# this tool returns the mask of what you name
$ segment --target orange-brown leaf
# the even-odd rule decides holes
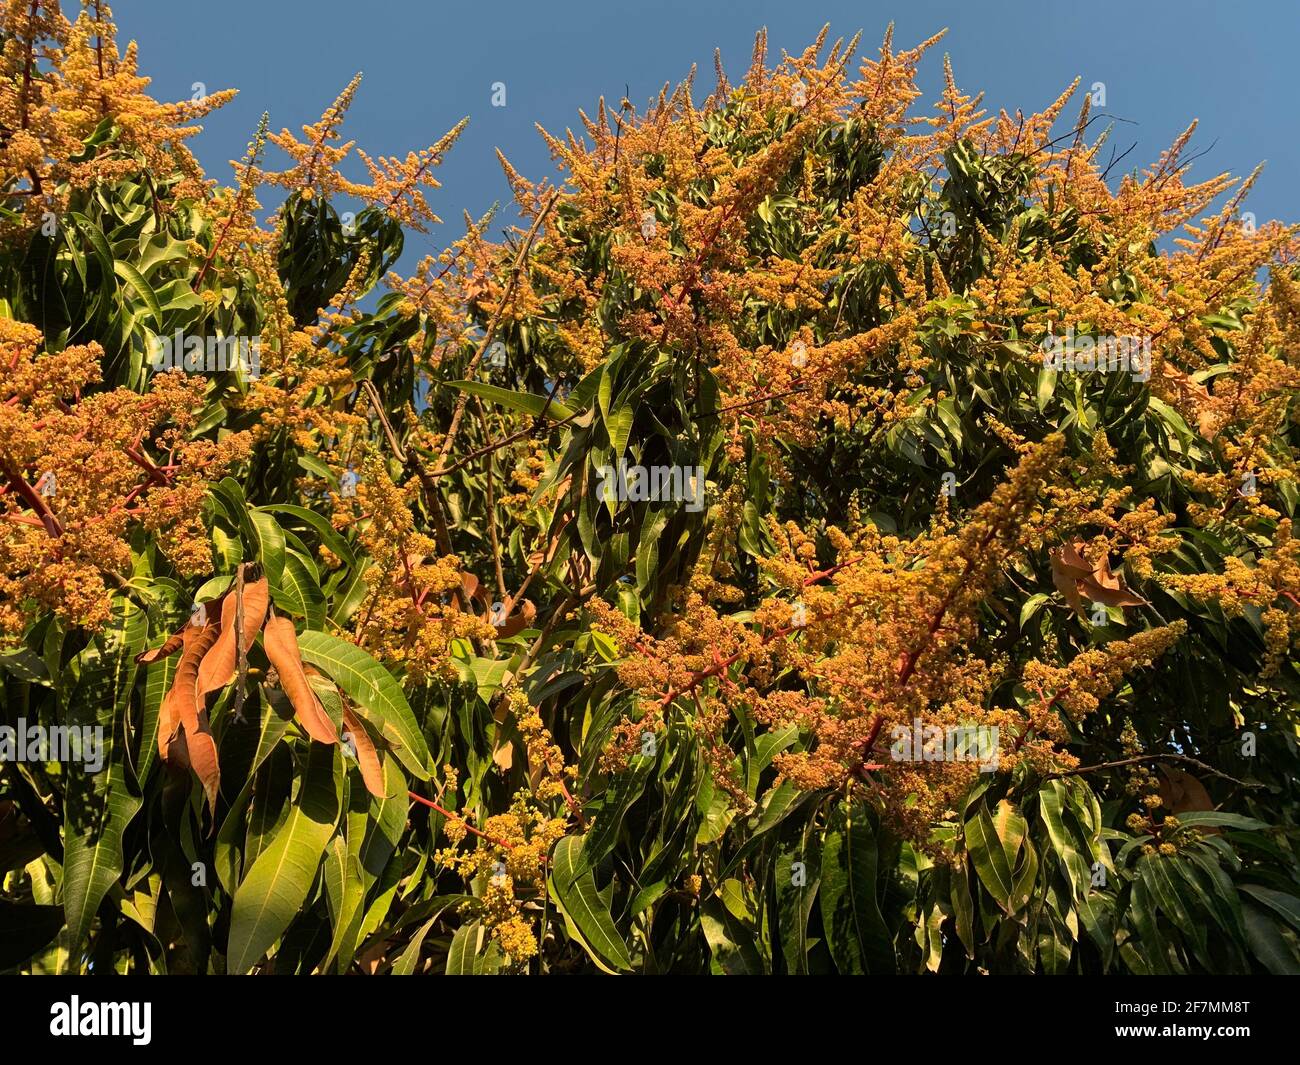
[[[1091,600],[1109,606],[1147,606],[1147,601],[1126,587],[1121,580],[1112,573],[1107,557],[1103,555],[1095,565],[1089,564],[1082,554],[1083,542],[1078,541],[1064,545],[1049,554],[1053,582],[1076,613],[1083,612],[1082,596],[1086,595]]]
[[[537,611],[535,606],[529,599],[524,599],[521,603],[519,609],[508,618],[504,623],[497,627],[497,638],[507,638],[515,635],[532,624],[536,617]]]
[[[385,798],[384,774],[379,752],[359,717],[349,707],[344,707],[343,718],[346,739],[350,737],[357,755],[358,765],[367,790],[377,798]]]
[[[462,586],[467,602],[476,599],[486,606],[488,602],[488,596],[485,588],[475,575],[468,573],[462,573]]]
[[[135,661],[141,664],[150,663],[162,658],[169,657],[182,646],[185,628],[169,636],[165,642],[157,648],[145,651],[137,655]]]
[[[1082,555],[1081,550],[1083,545],[1081,541],[1064,544],[1051,555],[1053,569],[1076,579],[1085,579],[1091,575],[1093,568]]]
[[[160,711],[159,734],[159,753],[171,764],[191,767],[202,784],[209,807],[214,814],[220,775],[216,746],[210,730],[206,711],[197,681],[200,664],[219,638],[219,628],[210,623],[202,628],[187,626],[182,635],[184,649],[172,686],[164,698]]]
[[[1160,784],[1160,792],[1166,811],[1175,815],[1190,812],[1209,812],[1216,808],[1206,788],[1196,777],[1181,769],[1162,765],[1158,767],[1164,778]]]
[[[1051,571],[1053,583],[1076,614],[1082,612],[1082,603],[1079,591],[1079,580],[1063,565],[1058,564],[1058,556],[1053,553]]]
[[[237,667],[237,651],[235,635],[236,589],[232,589],[224,598],[222,604],[220,636],[202,661],[198,674],[198,689],[200,696],[225,687],[235,678]],[[246,650],[252,643],[266,616],[270,598],[268,581],[265,577],[257,581],[246,583],[243,588],[243,645]]]
[[[1112,574],[1107,557],[1103,556],[1089,577],[1080,582],[1081,588],[1092,600],[1101,602],[1109,606],[1140,606],[1147,605],[1147,601],[1127,588],[1120,579]]]
[[[324,710],[311,687],[304,670],[293,623],[290,619],[278,616],[272,611],[264,630],[263,643],[268,658],[279,674],[280,686],[293,705],[297,719],[312,739],[329,744],[338,743],[338,736],[333,723]]]

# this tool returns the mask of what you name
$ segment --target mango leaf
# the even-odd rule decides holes
[[[453,937],[448,953],[445,970],[447,975],[489,975],[499,971],[504,957],[495,941],[489,940],[480,922],[476,920],[460,927]]]
[[[1247,903],[1242,909],[1246,936],[1252,951],[1268,971],[1275,975],[1300,975],[1300,961],[1282,934],[1276,922],[1263,910]]]
[[[306,508],[294,505],[281,504],[265,506],[258,509],[263,513],[281,514],[301,522],[313,530],[320,539],[322,545],[350,566],[356,562],[355,551],[338,531],[334,529],[327,518]]]
[[[1241,885],[1240,890],[1280,916],[1294,928],[1300,931],[1300,899],[1295,896],[1254,884]]]
[[[257,560],[261,562],[265,576],[273,586],[281,586],[286,554],[286,545],[284,533],[273,515],[261,509],[251,509],[246,513],[253,536]]]
[[[282,611],[304,619],[308,629],[323,629],[325,622],[325,600],[320,588],[318,580],[314,578],[307,562],[295,550],[286,552],[285,564],[281,577],[281,583],[271,589],[274,602]]]
[[[631,971],[631,962],[626,945],[619,934],[608,909],[597,890],[593,872],[583,859],[583,837],[567,836],[559,841],[553,852],[551,882],[558,905],[581,933],[583,946],[595,958],[616,969]]]
[[[267,953],[302,909],[315,882],[320,863],[341,814],[341,774],[336,771],[335,748],[312,743],[300,793],[282,827],[258,857],[236,891],[232,909],[226,970],[232,974],[246,973]]]
[[[966,846],[981,881],[996,901],[1008,912],[1014,912],[1013,897],[1016,884],[1014,873],[1017,866],[1017,859],[1027,828],[1025,821],[1008,801],[1001,800],[993,817],[982,803],[978,806],[978,812],[965,823]]]
[[[320,967],[326,970],[339,955],[346,942],[355,942],[355,933],[363,916],[362,905],[364,901],[365,887],[355,855],[341,835],[335,835],[326,854],[324,881],[328,908],[333,931],[329,950]],[[345,970],[351,956],[340,959],[340,968]]]
[[[0,971],[15,968],[27,961],[54,941],[64,926],[64,911],[61,907],[49,905],[26,905],[0,899]]]
[[[606,429],[609,436],[613,453],[613,462],[617,464],[626,449],[634,418],[633,408],[629,405],[625,405],[611,416],[607,416],[605,420]]]
[[[701,904],[700,923],[711,953],[713,971],[731,975],[762,975],[766,972],[762,956],[757,946],[754,932],[724,907],[716,897]]]
[[[357,706],[358,711],[390,747],[403,766],[420,780],[430,780],[428,749],[418,724],[401,688],[388,671],[366,652],[345,640],[320,632],[306,631],[297,638],[302,660],[317,667],[329,676]]]
[[[878,859],[877,842],[864,804],[845,805],[833,808],[823,842],[820,869],[820,905],[827,944],[841,974],[892,974],[897,970],[897,962],[890,934],[881,914],[878,899]]]
[[[391,975],[409,975],[413,973],[426,937],[437,919],[431,916],[417,931],[403,952],[394,963],[391,971]],[[452,974],[448,968],[448,974]]]
[[[147,616],[126,598],[115,599],[112,619],[76,660],[81,670],[62,723],[80,738],[97,728],[103,743],[97,752],[92,744],[83,745],[80,758],[68,762],[64,809],[64,906],[69,934],[69,969],[78,972],[81,958],[79,948],[108,889],[123,874],[123,834],[143,803],[127,767],[128,749],[125,737],[126,711],[136,672],[135,656],[144,646],[147,635]],[[97,772],[92,772],[92,758],[103,761]]]
[[[1177,813],[1178,821],[1185,826],[1233,828],[1244,831],[1261,831],[1267,829],[1268,825],[1259,820],[1231,813],[1219,811],[1189,811]]]
[[[478,396],[498,405],[537,417],[541,416],[544,409],[548,418],[556,422],[571,418],[575,412],[557,399],[553,399],[547,404],[547,397],[525,392],[512,391],[483,382],[464,380],[447,381],[449,386]]]

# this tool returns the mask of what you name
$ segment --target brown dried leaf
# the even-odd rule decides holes
[[[506,638],[515,635],[532,624],[536,617],[537,611],[535,606],[529,599],[524,599],[521,604],[519,610],[508,617],[504,623],[497,628],[497,638]]]
[[[1179,413],[1188,421],[1195,420],[1199,433],[1208,441],[1213,441],[1218,432],[1219,415],[1215,409],[1214,398],[1205,384],[1196,382],[1192,376],[1185,373],[1165,360],[1160,363],[1160,376],[1178,392]],[[1189,408],[1193,417],[1188,419]]]
[[[360,718],[349,708],[345,706],[343,712],[345,738],[350,736],[356,751],[358,763],[362,777],[368,792],[378,798],[385,798],[384,774],[379,752]]]
[[[293,705],[296,718],[313,740],[328,744],[338,743],[338,736],[334,726],[312,689],[304,670],[293,623],[290,619],[278,616],[272,610],[264,629],[263,644],[268,658],[279,674],[280,686]]]
[[[157,648],[145,651],[136,656],[135,662],[142,664],[149,663],[170,656],[182,646],[185,629],[193,626],[187,623],[185,627],[168,637],[166,641]]]
[[[214,622],[202,627],[187,626],[182,635],[184,649],[172,686],[164,697],[160,712],[158,739],[160,754],[169,764],[190,767],[198,777],[203,787],[210,810],[214,813],[220,776],[216,745],[210,729],[202,694],[198,690],[198,675],[201,663],[219,638],[219,628]]]
[[[1175,815],[1190,812],[1209,812],[1215,809],[1214,803],[1202,783],[1195,777],[1182,769],[1160,765],[1159,768],[1164,778],[1160,784],[1160,792],[1166,811]]]
[[[1092,574],[1093,568],[1082,554],[1083,541],[1077,541],[1065,544],[1051,554],[1053,570],[1077,579],[1085,579]]]
[[[1101,602],[1108,606],[1147,606],[1147,601],[1126,587],[1120,579],[1112,574],[1107,557],[1103,556],[1089,577],[1080,581],[1081,590],[1092,600]]]
[[[469,602],[476,599],[483,604],[486,608],[488,604],[488,595],[486,589],[476,576],[470,573],[462,573],[462,587]]]
[[[1108,606],[1145,606],[1147,601],[1130,590],[1111,571],[1108,560],[1104,555],[1094,566],[1087,561],[1082,552],[1084,542],[1077,541],[1063,545],[1049,554],[1053,583],[1076,613],[1083,613],[1082,596]]]
[[[235,678],[237,667],[237,650],[235,636],[236,593],[233,588],[223,599],[222,604],[220,637],[205,657],[198,670],[198,689],[200,696],[225,687]],[[269,581],[264,577],[258,581],[246,583],[243,589],[243,645],[246,651],[262,626],[270,602]]]
[[[1067,565],[1061,557],[1065,548],[1050,553],[1052,579],[1055,586],[1061,593],[1075,613],[1081,613],[1083,608],[1078,588],[1079,584],[1078,577],[1072,572],[1074,567]]]

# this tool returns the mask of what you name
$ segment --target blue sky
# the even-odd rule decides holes
[[[262,111],[269,110],[273,130],[314,121],[356,70],[366,75],[344,131],[372,154],[398,154],[429,145],[464,116],[471,123],[438,175],[445,187],[430,194],[431,205],[446,221],[440,232],[409,237],[403,267],[461,234],[461,211],[477,214],[510,196],[492,150],[500,146],[520,171],[533,179],[555,171],[533,123],[561,132],[602,94],[616,103],[626,89],[640,107],[665,82],[677,83],[696,62],[701,85],[712,87],[712,49],[720,46],[729,74],[743,75],[757,29],[767,26],[772,52],[802,50],[829,21],[833,37],[863,31],[863,46],[874,50],[892,19],[897,47],[910,46],[944,26],[950,33],[922,68],[928,104],[941,85],[942,51],[950,52],[960,86],[986,90],[986,106],[1039,110],[1076,76],[1106,84],[1106,111],[1124,120],[1112,136],[1123,147],[1137,143],[1121,166],[1145,166],[1194,118],[1201,119],[1197,147],[1210,150],[1193,167],[1194,178],[1226,171],[1243,174],[1264,160],[1268,165],[1247,206],[1259,219],[1299,220],[1300,152],[1296,44],[1300,37],[1298,0],[1069,0],[1008,0],[980,3],[939,0],[745,0],[656,0],[652,3],[576,0],[558,2],[398,0],[367,4],[356,0],[119,0],[113,4],[122,42],[134,38],[140,45],[142,72],[154,78],[153,93],[163,99],[189,99],[195,82],[241,92],[191,144],[210,176],[229,181],[229,160],[240,157]],[[494,82],[506,84],[506,107],[491,106]],[[277,169],[285,157],[272,148],[267,165]]]

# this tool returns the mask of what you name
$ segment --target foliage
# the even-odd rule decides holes
[[[493,242],[488,216],[406,278],[393,273],[406,231],[438,224],[422,192],[461,128],[405,159],[362,156],[370,183],[346,180],[341,127],[358,79],[301,136],[259,128],[229,188],[205,178],[183,143],[226,92],[174,106],[155,102],[96,0],[69,22],[52,0],[7,0],[0,79],[0,672],[6,728],[100,728],[103,762],[8,758],[0,776],[0,901],[6,968],[29,972],[1295,972],[1300,966],[1296,767],[1297,466],[1300,311],[1294,228],[1241,222],[1248,181],[1188,181],[1190,128],[1153,167],[1111,180],[1089,101],[1061,133],[1070,88],[1042,114],[990,117],[948,77],[932,117],[913,117],[915,69],[937,38],[851,66],[858,41],[815,44],[769,68],[762,36],[746,78],[695,103],[691,79],[640,115],[626,100],[549,143],[565,181],[530,183],[503,158],[523,222]],[[254,339],[256,358],[154,369],[170,339]],[[1104,338],[1142,339],[1140,372],[1069,372],[1044,352],[1108,352]],[[958,730],[994,740],[975,760],[941,742]],[[614,489],[619,463],[677,478]],[[268,141],[293,161],[278,174],[263,169]]]

